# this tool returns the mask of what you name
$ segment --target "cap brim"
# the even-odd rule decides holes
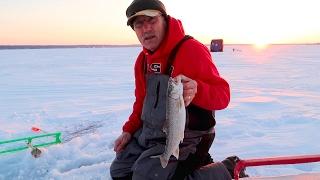
[[[129,17],[127,21],[127,25],[131,25],[131,23],[134,19],[135,18],[138,16],[144,16],[142,15],[146,16],[153,17],[157,16],[161,14],[161,12],[157,10],[144,10],[140,11]]]

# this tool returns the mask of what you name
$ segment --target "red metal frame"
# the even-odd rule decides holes
[[[238,161],[234,170],[234,178],[235,180],[239,180],[239,172],[246,167],[253,166],[273,165],[292,164],[308,163],[315,162],[320,162],[320,154],[316,154],[318,155],[310,155],[292,156],[272,157],[262,158],[252,159],[242,160]]]

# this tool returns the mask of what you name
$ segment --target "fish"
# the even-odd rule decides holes
[[[186,119],[186,111],[183,96],[183,86],[182,82],[181,77],[178,76],[177,78],[169,78],[168,85],[167,93],[166,112],[166,119],[163,126],[162,130],[166,135],[166,145],[163,154],[155,156],[152,156],[152,158],[160,158],[161,167],[165,168],[172,154],[177,160],[179,157],[179,144],[183,142]]]

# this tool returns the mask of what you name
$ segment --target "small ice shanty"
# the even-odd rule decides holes
[[[210,51],[213,52],[223,52],[223,39],[213,39],[211,42],[210,47]]]

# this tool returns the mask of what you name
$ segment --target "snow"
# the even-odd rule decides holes
[[[243,178],[240,180],[319,180],[320,174],[320,173],[301,173],[303,174],[293,175],[285,175],[277,176],[261,177]]]
[[[16,138],[42,134],[30,131],[32,126],[36,126],[48,132],[62,132],[62,144],[54,145],[41,149],[42,153],[40,158],[33,158],[28,150],[0,155],[0,180],[5,179],[110,179],[109,170],[110,165],[115,156],[113,149],[113,143],[115,139],[121,132],[121,128],[124,122],[130,114],[134,97],[134,90],[133,67],[135,59],[141,48],[137,47],[118,47],[114,48],[35,49],[7,50],[0,50],[0,141]],[[229,108],[216,112],[216,139],[210,151],[215,161],[222,161],[226,156],[237,155],[243,159],[253,158],[292,155],[319,154],[320,124],[320,69],[320,45],[275,45],[260,50],[248,45],[226,45],[224,53],[212,53],[214,61],[220,73],[230,83],[232,96]],[[278,176],[302,174],[299,176],[305,177],[312,173],[319,178],[320,163],[310,163],[297,165],[250,167],[246,172],[252,176]]]

